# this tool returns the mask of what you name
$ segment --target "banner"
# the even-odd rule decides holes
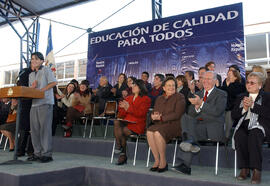
[[[159,73],[172,73],[176,76],[183,73],[188,70],[194,71],[196,75],[199,68],[209,61],[214,61],[216,64],[216,71],[224,78],[230,65],[235,64],[239,66],[242,74],[244,74],[244,43],[243,22],[242,3],[230,5],[174,16],[131,25],[89,34],[88,43],[89,44],[88,51],[87,76],[91,87],[97,87],[99,77],[106,76],[112,85],[116,84],[119,73],[124,73],[128,76],[133,76],[140,78],[142,72],[145,71],[149,72],[150,76],[149,82],[152,82],[154,74]]]

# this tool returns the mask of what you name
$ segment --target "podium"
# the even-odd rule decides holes
[[[25,98],[29,98],[32,99],[36,98],[41,99],[39,98],[44,98],[44,92],[41,91],[41,90],[23,86],[16,86],[12,87],[2,88],[0,90],[0,98],[15,98],[18,100],[17,113],[16,123],[15,140],[15,147],[14,151],[13,160],[11,160],[0,164],[26,164],[30,162],[26,162],[18,160],[17,155],[18,136],[20,116],[21,106],[21,99]]]
[[[38,89],[30,88],[31,87],[19,86],[16,86],[14,87],[1,88],[0,91],[0,98],[44,98],[44,92],[43,92]]]

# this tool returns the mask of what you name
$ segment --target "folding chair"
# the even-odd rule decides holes
[[[83,120],[85,120],[84,130],[83,137],[84,139],[86,136],[86,132],[88,121],[89,119],[94,117],[95,109],[95,103],[90,103],[91,105],[91,112],[86,115],[80,118]]]
[[[141,134],[135,135],[137,134],[133,134],[128,137],[130,138],[136,139],[136,140],[134,152],[133,162],[133,166],[137,165],[136,164],[136,159],[138,147],[139,139],[141,139],[147,137],[143,134]],[[116,143],[116,139],[114,139],[114,141],[111,157],[111,163],[113,163],[114,156],[114,152]]]
[[[180,137],[175,137],[177,138],[173,138],[172,141],[175,141],[174,151],[173,160],[172,166],[174,167],[175,165],[176,156],[177,150],[178,140],[182,138]],[[147,159],[146,167],[149,167],[150,156],[151,150],[149,146],[148,150]]]
[[[104,139],[106,139],[107,132],[109,121],[109,119],[114,118],[116,118],[117,112],[117,102],[115,101],[107,101],[105,105],[104,113],[101,115],[105,115],[103,116],[98,116],[92,117],[92,120],[90,129],[89,138],[93,137],[92,136],[93,127],[94,123],[94,120],[107,120],[104,133]]]

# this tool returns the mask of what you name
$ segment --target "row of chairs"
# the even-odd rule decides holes
[[[105,129],[104,134],[104,139],[106,139],[108,127],[110,119],[115,119],[117,116],[117,102],[115,101],[107,101],[105,105],[104,113],[100,116],[96,116],[96,105],[93,103],[91,103],[92,111],[90,114],[85,116],[81,117],[82,120],[85,120],[85,123],[83,137],[84,139],[86,136],[86,131],[89,119],[91,121],[89,137],[89,138],[93,138],[92,137],[94,122],[97,120],[101,120],[106,121]],[[132,135],[129,137],[135,139],[135,145],[133,161],[133,164],[135,167],[136,163],[136,159],[137,155],[138,145],[140,139],[146,139],[146,137],[143,133],[143,135]],[[219,174],[218,173],[219,154],[219,150],[220,142],[216,142],[216,146],[215,165],[215,175]],[[179,137],[175,138],[171,141],[175,141],[174,146],[174,152],[172,165],[175,166],[176,155],[177,151],[178,142],[181,138]],[[148,149],[146,167],[150,166],[149,165],[151,151],[150,146]],[[114,150],[116,143],[116,141],[114,140],[112,152],[111,157],[111,163],[113,162],[114,156]],[[146,127],[148,127],[150,116],[152,109],[149,109],[149,110],[146,123],[147,123]],[[228,156],[227,147],[225,144],[226,157]],[[235,156],[235,177],[236,175],[236,154]],[[210,138],[207,142],[211,142]]]

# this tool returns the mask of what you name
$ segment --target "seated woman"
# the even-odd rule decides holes
[[[16,115],[17,105],[18,103],[16,99],[12,99],[11,102],[11,106],[10,104],[8,116],[6,120],[5,124],[0,125],[0,132],[9,139],[9,152],[14,151],[15,139],[16,120]]]
[[[143,81],[141,80],[135,80],[132,89],[133,95],[129,96],[124,100],[119,102],[119,110],[118,117],[128,121],[131,121],[135,123],[124,122],[117,120],[114,121],[114,133],[116,140],[116,146],[115,153],[120,155],[118,161],[115,165],[122,165],[127,162],[126,149],[126,137],[134,133],[139,134],[143,134],[145,130],[146,122],[146,116],[151,103],[151,99],[147,96],[147,90]]]
[[[66,124],[62,126],[65,130],[64,137],[70,137],[72,134],[72,123],[77,119],[78,119],[86,114],[92,113],[91,112],[91,106],[90,102],[91,98],[91,94],[89,92],[89,87],[88,89],[89,83],[87,80],[83,80],[79,86],[79,91],[75,92],[74,94],[74,98],[73,98],[71,107],[68,108],[66,116]]]
[[[238,167],[242,170],[237,178],[239,180],[244,180],[248,178],[250,174],[250,169],[254,171],[252,176],[251,183],[256,184],[261,183],[262,157],[262,145],[264,141],[270,142],[270,94],[262,91],[263,84],[265,79],[261,72],[252,72],[247,76],[246,86],[247,92],[240,95],[237,99],[234,107],[232,111],[232,118],[238,121],[237,125],[234,132],[232,146],[235,147],[237,153]]]
[[[166,143],[170,140],[181,135],[181,125],[180,120],[185,111],[185,99],[183,95],[176,92],[177,84],[176,80],[172,77],[168,77],[163,83],[163,89],[165,93],[161,96],[157,98],[151,117],[155,125],[150,126],[147,130],[147,140],[153,154],[155,161],[153,167],[149,169],[152,171],[163,172],[168,170],[168,165],[166,161],[166,154],[165,156],[166,148]]]
[[[57,92],[56,97],[58,101],[59,99],[60,103],[60,104],[57,105],[65,111],[67,110],[67,108],[72,106],[72,103],[74,96],[73,92],[74,93],[76,89],[76,85],[73,83],[69,83],[66,87],[64,91],[65,92],[63,92],[57,88]]]
[[[177,84],[177,88],[176,92],[183,94],[185,98],[186,106],[186,110],[187,112],[187,107],[191,104],[188,99],[190,96],[191,92],[188,86],[188,82],[185,76],[183,75],[178,75],[176,78]]]
[[[127,83],[127,78],[125,74],[124,73],[120,73],[118,77],[118,80],[116,85],[114,85],[114,86],[111,90],[112,94],[113,92],[114,99],[116,99],[118,101],[123,99],[122,91],[127,89],[128,88]]]
[[[231,133],[231,129],[233,125],[233,121],[231,117],[231,110],[233,109],[235,101],[238,95],[244,92],[245,92],[245,87],[242,83],[241,81],[241,77],[240,72],[231,68],[230,68],[228,72],[227,73],[227,77],[224,81],[221,87],[222,90],[226,91],[228,95],[227,99],[227,103],[225,115],[225,134],[226,140],[230,140],[229,139]]]

